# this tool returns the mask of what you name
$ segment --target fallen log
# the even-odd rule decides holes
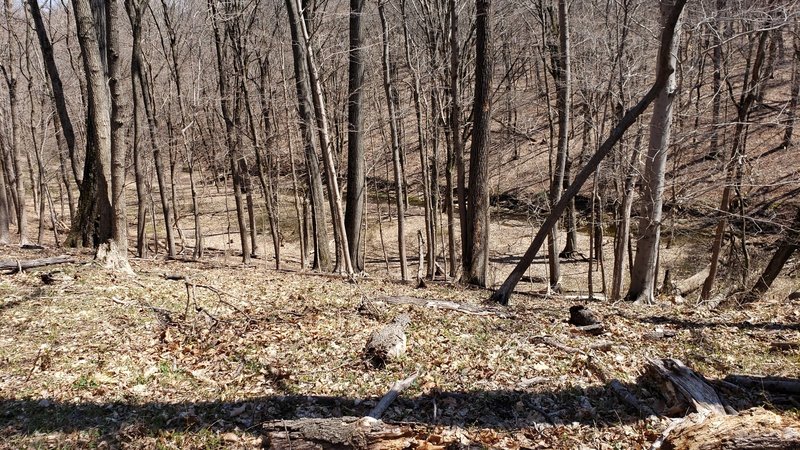
[[[396,427],[368,418],[343,417],[341,418],[284,420],[267,422],[264,426],[268,440],[267,447],[274,449],[292,449],[297,450],[331,448],[357,449],[366,448],[372,449],[405,448],[409,446],[415,433],[405,427]]]
[[[684,296],[700,288],[708,276],[710,269],[710,264],[696,274],[675,283],[676,294]]]
[[[362,418],[352,417],[335,418],[282,420],[266,422],[263,427],[267,440],[265,447],[280,450],[288,449],[297,450],[332,448],[341,449],[359,449],[382,450],[412,448],[446,448],[461,443],[464,434],[457,428],[428,427],[414,423],[390,424],[367,417]]]
[[[473,305],[451,301],[426,299],[407,296],[387,296],[378,298],[372,301],[381,302],[394,305],[412,305],[437,309],[442,309],[456,311],[466,314],[484,316],[494,315],[505,319],[512,316],[502,308],[490,306],[485,306]]]
[[[762,449],[781,450],[800,449],[800,422],[760,408],[754,408],[735,415],[718,415],[692,414],[672,430],[664,441],[662,449],[703,450],[758,450]]]
[[[26,270],[34,268],[60,264],[74,263],[75,259],[69,256],[64,255],[55,257],[26,260],[0,260],[0,271],[5,271],[9,273],[15,273],[22,270]]]
[[[800,395],[800,380],[780,377],[765,377],[736,375],[728,375],[724,380],[736,385],[751,389],[759,389],[771,393],[787,394],[796,395]]]

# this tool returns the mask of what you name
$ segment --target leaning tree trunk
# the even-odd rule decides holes
[[[364,268],[362,225],[364,217],[365,183],[365,171],[363,109],[363,98],[364,76],[366,63],[363,34],[362,13],[365,0],[350,0],[349,34],[348,111],[348,154],[347,185],[345,219],[345,229],[354,270],[361,272]]]
[[[401,275],[403,281],[408,280],[408,275],[405,240],[405,205],[403,193],[404,188],[401,169],[399,136],[397,111],[392,96],[392,83],[390,71],[389,46],[389,29],[385,14],[385,1],[381,0],[378,7],[382,30],[383,51],[382,56],[383,85],[389,111],[390,134],[395,184],[395,190],[397,213],[398,241]]]
[[[787,230],[787,234],[780,242],[776,251],[761,275],[753,286],[744,297],[744,302],[752,302],[758,300],[771,286],[786,263],[791,257],[800,247],[800,217],[800,208],[798,208],[797,215],[791,227]]]
[[[671,47],[676,25],[687,0],[677,0],[662,30],[658,60],[656,79],[652,87],[636,105],[628,110],[607,138],[578,174],[572,184],[563,194],[559,202],[551,211],[540,228],[526,252],[499,289],[491,296],[491,300],[503,304],[507,304],[516,285],[530,266],[545,240],[550,229],[561,216],[571,200],[580,190],[588,178],[597,168],[600,163],[609,153],[625,132],[649,106],[667,83],[670,75],[666,59],[670,57],[669,51]]]
[[[492,13],[491,0],[477,0],[476,19],[476,48],[475,91],[473,109],[474,122],[472,132],[472,143],[470,153],[469,188],[467,203],[466,242],[462,242],[462,251],[463,281],[478,286],[486,286],[489,257],[489,195],[488,162],[490,137],[492,68],[491,39],[491,25]]]
[[[34,24],[41,49],[46,71],[49,79],[54,103],[62,133],[67,146],[68,153],[72,162],[72,170],[77,184],[80,188],[81,180],[79,168],[76,163],[75,152],[75,136],[73,126],[67,109],[66,100],[59,72],[55,60],[52,45],[44,25],[39,5],[37,0],[28,0],[29,7]]]
[[[331,267],[330,254],[324,208],[324,195],[321,175],[319,169],[319,161],[314,147],[313,128],[314,124],[312,104],[309,92],[307,69],[305,53],[306,49],[301,40],[300,20],[294,0],[286,0],[291,36],[296,90],[298,101],[298,111],[307,169],[311,203],[313,238],[315,249],[313,267],[323,271],[329,271]]]
[[[307,71],[315,115],[316,123],[318,129],[319,141],[323,157],[323,165],[325,169],[329,193],[329,200],[333,222],[334,233],[337,249],[337,269],[341,270],[339,264],[343,262],[345,273],[351,276],[354,272],[345,227],[341,196],[330,137],[328,126],[327,112],[322,87],[315,60],[309,31],[306,26],[307,19],[304,11],[300,11],[299,28],[302,32],[302,37],[306,45],[306,50],[305,54]],[[342,261],[338,260],[340,253]]]
[[[709,274],[704,283],[700,296],[701,300],[708,300],[717,276],[718,266],[724,235],[728,225],[727,215],[729,212],[734,171],[728,166],[737,162],[743,154],[746,128],[751,108],[756,98],[756,90],[762,79],[763,75],[761,70],[765,59],[766,41],[769,31],[761,31],[759,36],[756,53],[752,67],[752,73],[749,80],[743,88],[737,106],[737,120],[733,136],[730,160],[725,163],[725,185],[723,189],[721,202],[719,210],[722,214],[717,224],[711,251],[711,262]]]
[[[656,269],[659,251],[664,185],[672,118],[672,103],[677,88],[675,72],[676,56],[680,40],[680,24],[677,24],[672,42],[672,46],[668,51],[668,57],[660,61],[666,64],[666,68],[657,67],[657,71],[666,71],[670,73],[666,84],[655,100],[653,106],[653,115],[651,119],[648,152],[645,162],[644,179],[642,193],[645,205],[645,212],[640,220],[636,254],[631,274],[631,284],[626,298],[633,301],[650,303],[654,301]],[[666,23],[674,6],[674,0],[660,0],[661,22]]]

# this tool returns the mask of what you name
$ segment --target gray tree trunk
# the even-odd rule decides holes
[[[305,52],[305,47],[301,40],[300,20],[294,0],[286,0],[292,44],[295,81],[298,100],[298,111],[304,147],[305,160],[308,174],[312,215],[312,235],[315,247],[313,268],[328,272],[331,268],[330,254],[324,208],[324,196],[318,158],[314,148],[313,128],[314,124],[312,104],[309,92],[308,79]]]
[[[677,87],[675,71],[676,57],[680,39],[680,22],[676,26],[671,48],[666,50],[669,56],[661,60],[667,66],[656,70],[670,73],[666,84],[653,103],[653,115],[651,119],[648,152],[645,159],[642,193],[644,205],[644,213],[641,218],[639,224],[636,254],[631,274],[631,284],[626,298],[633,301],[650,303],[654,300],[656,269],[659,249],[665,176],[669,145],[672,119],[672,105]],[[674,7],[675,0],[660,0],[661,19],[662,24],[666,24]]]
[[[550,188],[550,201],[551,207],[556,205],[561,197],[561,193],[563,189],[568,152],[571,103],[571,77],[568,8],[566,0],[558,0],[559,53],[556,68],[556,80],[558,119],[558,138],[555,161]],[[560,291],[561,274],[559,259],[559,231],[557,221],[551,229],[548,241],[549,283],[551,289],[557,292]]]
[[[404,186],[400,158],[399,125],[395,103],[392,97],[392,81],[390,71],[389,38],[389,29],[385,14],[385,1],[381,0],[378,5],[382,31],[383,50],[382,57],[383,86],[389,112],[390,135],[395,183],[395,190],[397,213],[398,241],[401,275],[403,281],[408,280],[405,234],[405,205],[403,192]]]

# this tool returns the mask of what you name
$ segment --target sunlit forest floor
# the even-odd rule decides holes
[[[401,295],[479,305],[490,295],[488,290],[469,289],[446,282],[429,282],[424,290],[398,281],[394,222],[382,224],[390,265],[388,277],[376,223],[368,225],[368,277],[351,282],[340,277],[299,271],[296,242],[286,240],[284,271],[274,271],[270,247],[263,245],[267,256],[243,267],[234,249],[211,251],[204,261],[165,261],[162,254],[131,261],[136,277],[109,272],[92,261],[92,252],[63,249],[25,250],[1,247],[2,259],[28,259],[67,253],[79,262],[0,276],[0,448],[251,448],[271,445],[262,424],[270,420],[317,417],[364,416],[395,381],[419,372],[417,382],[399,396],[382,418],[388,422],[415,422],[420,440],[433,449],[447,435],[461,446],[516,448],[647,448],[668,425],[667,419],[644,419],[615,394],[609,383],[618,380],[653,410],[668,415],[660,384],[645,373],[648,358],[678,358],[714,383],[732,374],[796,377],[800,374],[800,352],[771,350],[773,341],[800,342],[800,302],[785,298],[796,286],[794,275],[785,278],[760,304],[710,309],[690,297],[679,303],[666,296],[654,306],[574,298],[586,294],[587,262],[564,262],[566,296],[543,295],[545,262],[539,259],[530,273],[533,282],[524,283],[504,314],[475,315],[409,305],[388,306],[382,317],[372,318],[358,313],[361,301]],[[364,363],[361,352],[371,332],[404,311],[411,315],[407,356],[381,370]],[[493,229],[492,283],[500,283],[528,242],[535,225],[513,219],[498,221]],[[794,417],[800,413],[800,397],[769,398],[759,392],[723,391],[736,410],[760,405]],[[581,332],[566,322],[571,305],[583,303],[603,317],[606,332],[598,337]],[[678,244],[666,253],[689,275],[702,262]],[[576,353],[553,347],[552,339],[582,352]],[[410,260],[416,261],[416,240],[409,239]],[[410,218],[412,232],[421,227],[421,217]],[[57,272],[56,280],[46,284],[41,275]],[[182,280],[168,280],[165,274],[184,276]],[[656,338],[662,331],[675,337]],[[669,411],[680,417],[687,411]]]

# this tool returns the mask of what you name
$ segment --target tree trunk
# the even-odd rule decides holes
[[[558,61],[556,65],[556,77],[558,120],[558,140],[555,160],[549,193],[551,207],[556,205],[560,199],[564,184],[566,163],[567,163],[571,103],[571,79],[568,7],[565,0],[558,0],[558,14],[559,48]],[[559,292],[561,279],[558,247],[559,231],[557,221],[551,229],[548,241],[549,285],[552,290]]]
[[[309,91],[305,51],[305,47],[301,42],[300,17],[297,12],[294,0],[286,0],[292,43],[295,80],[298,102],[298,110],[301,133],[303,138],[305,158],[308,176],[311,202],[313,238],[315,249],[313,268],[328,272],[331,267],[330,254],[324,208],[323,190],[318,158],[314,148],[313,128],[314,124],[313,113]]]
[[[19,108],[17,79],[13,66],[17,64],[19,56],[15,50],[16,47],[13,28],[14,16],[12,0],[5,0],[5,15],[7,31],[7,53],[5,63],[0,66],[5,77],[8,92],[10,121],[11,125],[11,145],[10,154],[12,161],[13,175],[13,183],[16,190],[16,216],[20,246],[28,243],[27,233],[26,202],[26,189],[22,172],[24,163],[21,141],[21,132],[19,120]]]
[[[428,249],[427,254],[427,276],[431,278],[435,275],[436,247],[436,238],[434,222],[435,206],[433,205],[428,167],[427,142],[422,114],[421,90],[419,69],[412,61],[412,55],[411,51],[412,43],[410,36],[405,6],[405,0],[401,0],[401,11],[403,23],[404,43],[406,64],[412,76],[411,92],[414,104],[418,142],[421,173],[421,183],[423,191],[426,237]]]
[[[228,56],[227,39],[232,38],[235,32],[230,18],[222,22],[225,27],[224,33],[221,33],[218,14],[214,1],[208,0],[209,7],[212,17],[212,25],[214,30],[218,75],[218,89],[220,96],[220,105],[226,131],[226,141],[237,215],[237,221],[241,246],[243,263],[248,264],[251,259],[251,250],[243,195],[243,182],[240,163],[243,157],[241,153],[241,131],[238,127],[241,123],[241,99],[236,93],[236,86],[238,82],[238,77],[243,75],[238,73],[234,74],[232,83],[224,68],[230,63]],[[225,4],[226,10],[222,12],[226,14],[233,13],[233,17],[239,17],[241,11],[228,11],[227,7],[234,8],[236,7]],[[223,34],[225,39],[223,43]]]
[[[491,25],[492,15],[491,0],[477,0],[476,19],[476,48],[475,91],[473,110],[474,121],[470,156],[469,189],[467,204],[468,209],[466,242],[462,242],[463,281],[478,286],[486,286],[489,257],[489,194],[488,165],[491,119],[491,90],[492,78]]]
[[[754,285],[744,297],[745,302],[750,302],[757,301],[771,286],[786,263],[791,257],[800,247],[800,217],[800,209],[798,209],[794,222],[786,232],[786,236],[781,240],[775,253]]]
[[[452,160],[448,158],[448,174],[453,170],[450,166],[454,163],[456,167],[456,186],[459,209],[459,226],[462,245],[467,239],[465,234],[467,230],[465,223],[467,217],[466,210],[465,175],[463,158],[464,148],[464,143],[462,139],[461,120],[460,63],[460,50],[458,38],[458,28],[459,18],[456,0],[449,0],[450,26],[450,84],[449,88],[450,96],[449,127],[450,127]],[[448,219],[450,266],[450,277],[455,278],[457,274],[454,221],[451,216],[453,216],[452,186],[448,186]],[[436,269],[429,267],[429,272]]]
[[[793,133],[797,119],[796,118],[800,94],[800,25],[795,26],[793,41],[794,55],[792,66],[792,74],[791,95],[789,104],[787,110],[786,128],[784,133],[783,142],[783,147],[788,147],[792,145],[793,141]]]
[[[745,130],[752,105],[756,98],[756,88],[760,83],[763,75],[761,69],[765,58],[766,40],[769,32],[762,30],[759,35],[756,53],[752,66],[752,73],[747,81],[747,75],[737,106],[737,119],[732,142],[730,159],[725,165],[725,185],[723,189],[721,204],[719,210],[722,214],[717,225],[711,252],[711,262],[709,274],[702,288],[700,296],[702,300],[708,300],[716,278],[720,253],[725,232],[728,224],[727,217],[730,207],[730,197],[734,171],[727,166],[738,163],[743,151]]]
[[[82,53],[87,84],[89,111],[86,125],[92,129],[89,135],[96,157],[96,198],[100,221],[96,234],[97,258],[104,261],[107,267],[130,272],[130,267],[127,262],[127,230],[124,212],[124,141],[122,128],[124,107],[119,84],[119,46],[118,33],[120,4],[115,0],[93,12],[89,0],[73,0],[79,41]],[[108,77],[103,65],[105,60],[108,68]],[[99,27],[95,21],[97,17],[101,20]],[[107,53],[102,53],[100,49],[106,49]],[[98,38],[106,40],[99,43]]]
[[[392,96],[392,81],[389,63],[389,29],[385,14],[385,1],[381,0],[378,7],[382,30],[383,51],[382,58],[383,86],[389,112],[390,135],[395,184],[395,190],[397,213],[398,241],[401,275],[403,281],[408,280],[405,234],[405,205],[403,191],[404,187],[403,182],[400,157],[399,126],[396,108]]]
[[[667,68],[666,59],[670,57],[668,49],[672,48],[673,32],[687,0],[677,0],[661,34],[658,70],[653,86],[635,106],[626,112],[624,116],[596,152],[576,176],[574,181],[562,196],[560,201],[551,211],[537,233],[531,245],[500,288],[491,296],[491,300],[506,305],[514,288],[530,265],[535,257],[554,223],[558,220],[570,201],[579,191],[588,178],[596,169],[600,163],[609,153],[625,132],[647,108],[657,96],[666,84],[670,74]]]
[[[306,10],[302,10],[299,15],[300,19],[299,25],[306,47],[305,57],[308,70],[309,80],[320,144],[323,157],[323,165],[326,171],[329,193],[329,201],[331,209],[337,252],[337,270],[341,270],[340,263],[344,264],[345,273],[350,275],[354,273],[345,227],[341,196],[338,181],[338,177],[333,156],[333,148],[331,144],[328,126],[327,112],[323,95],[323,91],[316,64],[309,31],[307,25],[308,19],[305,14]],[[343,261],[338,261],[341,253]]]
[[[653,303],[655,295],[656,269],[659,250],[664,186],[672,118],[672,104],[677,86],[675,73],[676,57],[680,40],[680,23],[675,30],[672,46],[667,52],[669,56],[663,60],[666,64],[667,68],[657,68],[658,71],[666,71],[670,73],[666,84],[653,103],[653,114],[650,124],[650,135],[643,180],[642,196],[646,207],[639,224],[639,235],[632,273],[631,284],[626,299],[639,302]],[[666,23],[674,6],[674,0],[660,0],[661,17],[662,23]]]
[[[365,182],[365,161],[364,150],[363,99],[364,77],[366,63],[365,58],[362,19],[362,13],[365,0],[350,0],[349,39],[348,103],[348,128],[347,132],[348,142],[348,156],[347,185],[345,219],[345,229],[354,271],[360,272],[364,270],[362,223],[364,219],[364,209],[366,189]]]
[[[611,300],[620,300],[623,283],[623,269],[630,236],[630,230],[631,214],[634,197],[634,191],[639,172],[638,169],[638,163],[641,146],[641,133],[639,133],[636,138],[626,175],[624,185],[623,200],[619,211],[620,215],[620,221],[616,232],[614,244],[614,262],[612,275]]]
[[[60,76],[54,57],[53,48],[46,30],[42,17],[38,1],[34,0],[28,0],[29,7],[41,48],[47,74],[49,78],[55,108],[58,115],[59,122],[72,164],[72,171],[76,182],[79,188],[81,183],[81,178],[79,169],[75,155],[75,136],[73,126],[67,108],[66,101]]]

